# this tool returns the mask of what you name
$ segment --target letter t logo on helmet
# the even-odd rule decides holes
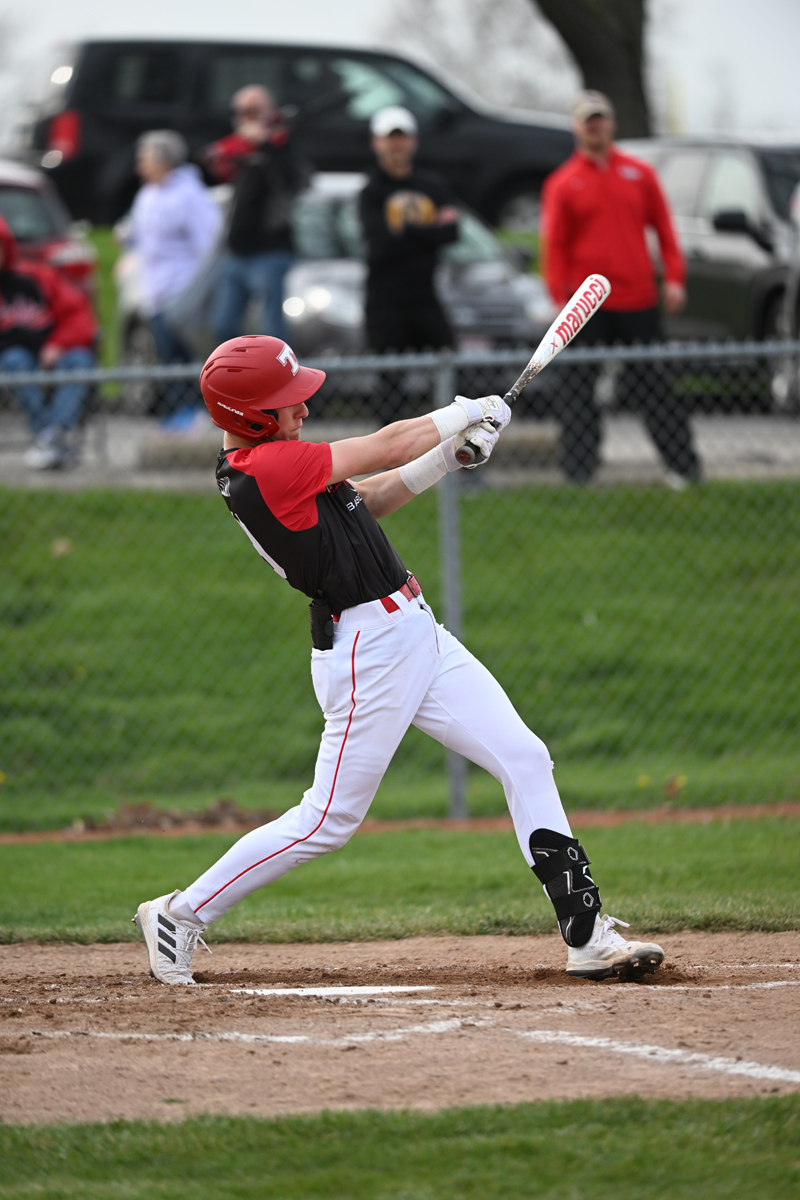
[[[291,366],[292,375],[296,375],[299,369],[299,365],[296,357],[293,351],[288,344],[284,344],[283,348],[277,357],[279,362]]]
[[[229,340],[216,348],[205,363],[200,376],[200,388],[212,419],[218,427],[255,443],[273,436],[280,428],[271,410],[295,406],[306,401],[320,388],[325,378],[324,371],[300,366],[292,349],[280,339],[263,335],[248,335]]]

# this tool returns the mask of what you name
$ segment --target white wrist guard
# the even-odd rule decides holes
[[[470,425],[478,423],[484,419],[485,414],[484,409],[479,401],[459,396],[452,404],[428,414],[431,418],[439,431],[442,442],[456,435],[466,429]]]
[[[418,494],[432,486],[447,473],[459,469],[461,465],[455,458],[455,438],[451,438],[421,456],[417,459],[399,468],[400,477],[405,486],[414,494]],[[458,439],[460,443],[464,439]]]

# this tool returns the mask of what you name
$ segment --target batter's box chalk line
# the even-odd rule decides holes
[[[48,1039],[71,1038],[93,1038],[116,1041],[161,1042],[240,1042],[250,1044],[266,1043],[271,1044],[297,1044],[338,1047],[357,1043],[402,1041],[420,1035],[446,1033],[460,1029],[462,1025],[461,1019],[454,1018],[388,1031],[377,1031],[331,1039],[317,1038],[305,1035],[277,1035],[251,1034],[237,1031],[157,1034],[95,1031],[31,1031],[30,1036]]]
[[[305,1035],[275,1035],[251,1034],[238,1031],[158,1034],[91,1031],[31,1031],[30,1036],[51,1040],[75,1038],[92,1038],[122,1042],[220,1042],[254,1044],[290,1044],[341,1047],[358,1044],[405,1041],[418,1036],[442,1034],[469,1029],[491,1028],[496,1032],[506,1033],[533,1043],[564,1045],[635,1057],[662,1065],[668,1064],[780,1083],[800,1084],[800,1071],[722,1056],[645,1044],[619,1041],[609,1038],[587,1036],[561,1030],[517,1030],[496,1026],[490,1019],[465,1024],[458,1017],[394,1030],[351,1035],[335,1039],[316,1038]]]
[[[230,989],[230,994],[241,994],[255,996],[294,995],[299,996],[353,996],[416,992],[436,990],[435,985],[381,986],[358,985],[354,986],[285,987],[269,988],[240,988]]]
[[[667,1063],[759,1079],[781,1082],[800,1084],[800,1072],[750,1061],[739,1060],[727,1057],[651,1045],[618,1041],[610,1038],[580,1035],[565,1031],[538,1030],[534,1031],[509,1031],[526,1040],[542,1044],[557,1044],[589,1049],[598,1049],[612,1053],[636,1057],[661,1064]]]

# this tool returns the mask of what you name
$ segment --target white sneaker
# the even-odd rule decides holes
[[[145,939],[149,959],[150,975],[164,984],[195,985],[191,970],[191,961],[198,941],[211,953],[201,936],[207,926],[179,920],[168,914],[167,908],[170,900],[180,893],[177,889],[171,894],[140,904],[136,915],[132,919]]]
[[[654,943],[628,942],[615,931],[614,926],[619,925],[629,929],[629,924],[611,916],[602,917],[598,914],[595,920],[595,926],[589,941],[580,947],[569,947],[566,971],[569,975],[594,979],[601,979],[630,971],[651,972],[656,970],[663,961],[664,953],[661,947]]]
[[[664,477],[664,481],[668,489],[678,493],[686,490],[690,485],[686,477],[672,470],[667,470]]]
[[[37,470],[51,470],[58,469],[66,465],[71,457],[61,430],[54,425],[45,429],[37,438],[36,443],[25,453],[24,460],[27,467]]]

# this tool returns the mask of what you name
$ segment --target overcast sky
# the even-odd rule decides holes
[[[650,0],[653,85],[674,129],[700,133],[721,128],[744,131],[761,128],[800,132],[800,88],[797,82],[800,47],[800,2],[793,0]],[[0,13],[13,30],[3,91],[13,102],[30,83],[33,64],[49,61],[58,42],[92,37],[133,35],[242,38],[311,41],[361,45],[386,44],[386,30],[401,0],[243,0],[221,5],[220,0],[138,0],[135,4],[101,0],[30,0],[24,5],[0,0]]]

